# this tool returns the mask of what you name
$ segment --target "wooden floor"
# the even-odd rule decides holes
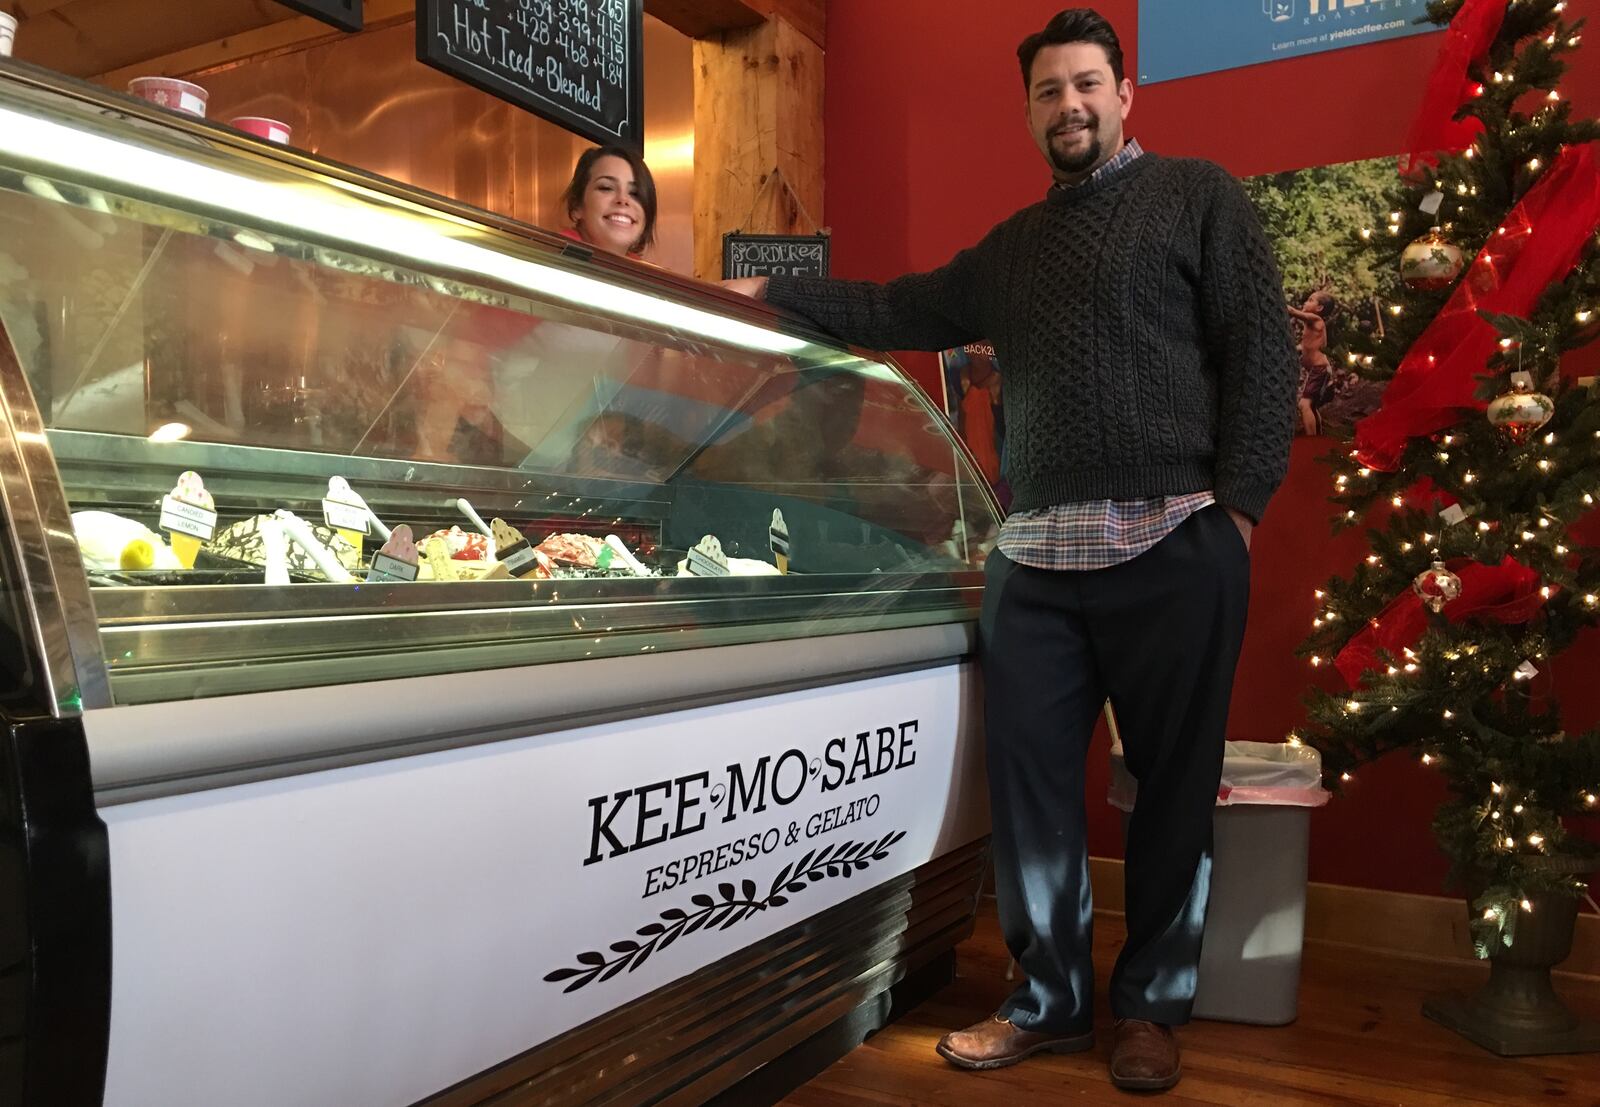
[[[1185,1075],[1178,1087],[1158,1100],[1162,1105],[1223,1104],[1233,1107],[1348,1104],[1423,1107],[1469,1104],[1536,1104],[1600,1107],[1600,1054],[1509,1060],[1493,1056],[1420,1016],[1423,996],[1442,990],[1473,988],[1486,974],[1476,966],[1373,956],[1348,946],[1309,946],[1304,956],[1299,1020],[1289,1027],[1267,1028],[1195,1021],[1181,1031]],[[1102,1009],[1095,1052],[1069,1056],[1041,1055],[1010,1068],[984,1073],[959,1071],[933,1053],[942,1033],[989,1015],[1011,988],[1003,979],[1008,959],[988,900],[975,936],[959,949],[958,980],[784,1100],[785,1107],[973,1107],[1063,1104],[1126,1104],[1137,1097],[1113,1089],[1104,1070],[1110,1018]],[[1102,986],[1125,935],[1120,915],[1097,918],[1097,972]],[[1582,1015],[1600,1019],[1600,983],[1562,981],[1558,987],[1569,1004]]]

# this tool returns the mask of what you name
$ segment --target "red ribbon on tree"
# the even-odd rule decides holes
[[[1430,478],[1423,476],[1400,494],[1405,505],[1418,508],[1433,513],[1437,513],[1459,502],[1457,498],[1439,487]]]
[[[1447,564],[1461,581],[1461,594],[1442,608],[1444,617],[1455,624],[1471,618],[1511,625],[1526,622],[1538,612],[1544,602],[1539,574],[1507,556],[1501,564],[1490,566],[1468,559],[1457,559]],[[1390,603],[1379,616],[1348,642],[1333,663],[1350,687],[1356,688],[1364,671],[1383,668],[1379,650],[1396,657],[1418,640],[1428,624],[1422,598],[1409,590]]]
[[[1538,183],[1524,196],[1481,250],[1448,302],[1408,351],[1384,393],[1380,409],[1356,425],[1355,455],[1362,465],[1383,471],[1395,471],[1408,441],[1455,423],[1463,410],[1484,410],[1487,404],[1474,396],[1477,380],[1494,349],[1499,334],[1478,312],[1527,315],[1550,285],[1567,277],[1600,222],[1600,175],[1591,146],[1566,147]]]
[[[1469,67],[1486,56],[1499,31],[1506,8],[1505,0],[1466,0],[1451,21],[1408,136],[1399,165],[1401,176],[1412,178],[1422,167],[1438,163],[1434,153],[1441,150],[1456,151],[1467,148],[1482,129],[1482,123],[1474,118],[1458,120],[1454,117],[1459,108],[1483,90],[1468,74]]]

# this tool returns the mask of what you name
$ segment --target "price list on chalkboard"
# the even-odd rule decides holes
[[[642,150],[642,0],[418,0],[418,59],[599,143],[616,143]]]

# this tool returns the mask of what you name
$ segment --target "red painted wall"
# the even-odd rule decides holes
[[[1024,103],[1015,45],[1064,5],[1058,0],[1010,0],[980,5],[970,0],[830,0],[828,12],[826,137],[827,219],[832,228],[835,274],[879,280],[941,264],[1009,213],[1041,197],[1050,177],[1023,124]],[[1430,34],[1139,88],[1127,130],[1151,151],[1212,158],[1240,176],[1398,153],[1442,35]],[[1328,478],[1315,459],[1329,444],[1324,440],[1297,440],[1289,476],[1255,538],[1251,621],[1233,701],[1233,737],[1276,740],[1301,719],[1300,701],[1312,671],[1291,652],[1310,626],[1312,590],[1334,571],[1347,572],[1363,545],[1359,533],[1329,540]],[[1428,827],[1443,790],[1438,778],[1411,761],[1390,759],[1364,770],[1348,793],[1314,815],[1311,879],[1406,891],[1439,893],[1445,867]],[[1556,683],[1565,693],[1578,679],[1587,698],[1565,695],[1575,723],[1589,726],[1600,713],[1600,693],[1580,675],[1600,657],[1600,635],[1586,640],[1557,666]],[[1564,91],[1582,112],[1600,115],[1600,65],[1591,46],[1569,73]],[[1098,8],[1118,27],[1133,74],[1137,55],[1137,0],[1102,0]],[[1098,855],[1120,854],[1119,824],[1107,808],[1092,802],[1091,850]],[[905,355],[904,363],[926,386],[937,387],[936,363],[927,355]],[[1104,794],[1104,743],[1093,754],[1092,796]],[[1569,15],[1600,14],[1596,0],[1577,0]]]

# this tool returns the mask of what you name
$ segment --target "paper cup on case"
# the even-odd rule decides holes
[[[129,91],[134,95],[157,105],[205,118],[208,94],[206,89],[193,83],[167,77],[140,77],[129,81]]]
[[[229,121],[230,126],[268,141],[287,145],[291,141],[292,130],[289,125],[277,120],[263,117],[247,116],[235,118]]]
[[[0,11],[0,57],[11,56],[18,23],[15,16]]]

